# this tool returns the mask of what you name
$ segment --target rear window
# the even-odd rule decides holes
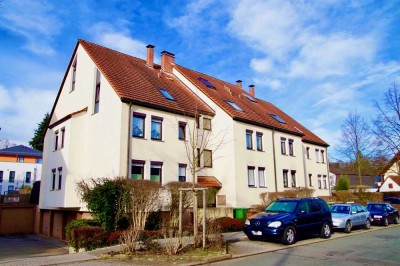
[[[385,207],[384,209],[385,206],[382,204],[368,204],[367,206],[367,210],[370,211],[374,211],[379,212],[384,211]]]
[[[276,201],[272,203],[264,210],[267,212],[282,212],[293,213],[295,210],[297,206],[298,202],[294,201]]]

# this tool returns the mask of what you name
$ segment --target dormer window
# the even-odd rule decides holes
[[[286,123],[282,118],[275,114],[269,114],[270,116],[280,123],[286,124]]]
[[[169,92],[164,89],[160,88],[158,88],[158,91],[168,100],[175,101],[175,100],[171,95]]]
[[[245,94],[243,95],[252,102],[256,102],[256,101],[252,96]]]
[[[205,85],[210,88],[215,89],[216,89],[216,87],[206,79],[205,79],[201,77],[199,77],[198,80],[199,80]]]
[[[233,102],[231,101],[226,101],[231,107],[238,111],[243,111],[240,107]]]

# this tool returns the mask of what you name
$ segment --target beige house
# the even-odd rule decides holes
[[[174,55],[165,51],[161,53],[161,65],[154,64],[154,46],[147,45],[147,58],[143,60],[79,39],[73,53],[51,113],[45,140],[40,202],[42,233],[62,238],[64,234],[63,229],[66,223],[87,211],[76,192],[76,182],[94,177],[112,177],[122,176],[134,179],[150,179],[165,184],[172,181],[191,182],[191,161],[186,154],[186,146],[197,131],[208,135],[210,140],[197,163],[201,168],[194,181],[218,189],[215,201],[216,207],[244,208],[260,203],[259,193],[272,192],[302,187],[315,188],[315,196],[330,196],[330,185],[327,158],[328,144],[272,104],[256,97],[254,85],[249,85],[249,92],[243,90],[241,81],[232,84],[176,64]]]

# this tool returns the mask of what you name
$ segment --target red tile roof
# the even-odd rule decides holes
[[[209,188],[222,188],[222,186],[221,182],[218,181],[218,179],[212,176],[198,176],[197,180],[199,185],[202,185]]]
[[[393,157],[383,168],[379,173],[378,175],[383,176],[392,166],[392,165],[400,160],[400,151],[396,153]]]
[[[390,176],[390,177],[396,184],[400,186],[400,176]]]
[[[194,116],[197,108],[198,112],[210,115],[214,115],[214,111],[208,106],[192,92],[179,80],[172,75],[165,74],[160,71],[160,66],[155,65],[155,68],[151,68],[146,65],[146,61],[117,51],[82,40],[77,41],[86,51],[104,76],[109,82],[119,97],[124,101],[133,102],[134,104],[158,108],[168,111],[188,115]],[[158,88],[164,88],[176,101],[167,100],[159,91]]]
[[[205,94],[210,98],[221,108],[230,115],[233,119],[244,122],[278,130],[301,136],[303,141],[317,144],[325,146],[329,146],[326,142],[321,139],[274,105],[270,103],[257,98],[255,103],[251,101],[244,95],[250,95],[246,91],[235,85],[229,83],[193,70],[177,65],[174,67],[184,76]],[[228,104],[227,101],[232,101],[244,111],[237,111]],[[215,86],[215,89],[207,87],[199,78],[205,79],[213,85]],[[283,119],[286,123],[281,123],[272,118],[271,114],[277,115]]]

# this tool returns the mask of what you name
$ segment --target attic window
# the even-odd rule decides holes
[[[245,94],[243,95],[248,99],[253,102],[257,102],[256,101],[252,96]]]
[[[216,89],[216,87],[206,79],[205,79],[201,77],[199,77],[198,80],[199,80],[205,85],[210,88]]]
[[[231,107],[238,111],[243,111],[240,107],[233,102],[230,101],[226,101]]]
[[[158,88],[159,92],[168,100],[175,101],[175,100],[169,93],[169,92],[164,89],[160,88]]]
[[[286,124],[286,123],[282,118],[277,115],[273,114],[270,114],[270,116],[280,123]]]

